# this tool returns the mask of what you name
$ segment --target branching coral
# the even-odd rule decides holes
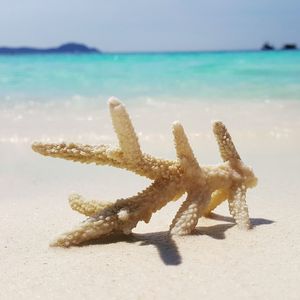
[[[124,199],[119,199],[113,202],[104,202],[92,200],[85,200],[82,196],[74,194],[69,197],[70,204],[73,209],[87,216],[87,220],[74,229],[58,237],[51,245],[67,247],[98,238],[104,235],[120,232],[129,234],[139,221],[149,222],[153,213],[160,209],[170,201],[180,198],[185,192],[188,196],[178,211],[170,227],[170,233],[181,235],[189,234],[195,227],[200,217],[208,214],[220,204],[227,199],[229,203],[229,209],[236,222],[238,227],[246,229],[250,227],[247,204],[245,200],[247,188],[255,187],[257,180],[251,169],[243,164],[226,128],[221,122],[213,122],[213,128],[224,163],[217,166],[200,166],[197,161],[190,146],[182,125],[177,122],[173,123],[173,131],[177,160],[173,161],[156,158],[142,152],[135,131],[125,107],[116,98],[110,98],[109,105],[113,125],[119,141],[119,148],[114,148],[106,145],[94,146],[70,143],[50,144],[34,143],[31,148],[42,155],[56,157],[83,163],[94,163],[98,165],[107,165],[128,170],[153,180],[152,184],[143,191],[134,196]]]

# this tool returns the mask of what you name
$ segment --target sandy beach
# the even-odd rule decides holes
[[[171,203],[155,214],[149,224],[140,223],[131,237],[116,237],[88,245],[66,249],[48,247],[53,238],[82,221],[83,217],[69,208],[67,198],[73,190],[92,199],[111,200],[132,195],[146,186],[150,182],[127,171],[102,166],[86,165],[40,156],[32,151],[30,145],[33,140],[51,141],[69,141],[96,144],[117,144],[105,101],[84,106],[74,103],[44,105],[32,103],[11,107],[3,107],[0,112],[0,193],[1,227],[0,252],[0,299],[195,299],[200,296],[209,299],[300,299],[300,234],[299,203],[300,103],[296,101],[253,102],[223,102],[211,104],[207,102],[168,103],[149,100],[138,105],[126,104],[139,137],[144,152],[164,158],[175,159],[171,130],[172,121],[179,120],[183,124],[199,163],[203,165],[217,164],[221,161],[211,128],[211,120],[220,119],[226,124],[245,163],[252,166],[259,180],[257,188],[248,191],[247,200],[253,229],[246,232],[236,228],[225,203],[216,210],[212,219],[200,219],[196,231],[190,236],[170,238],[168,234],[169,225],[184,198]]]

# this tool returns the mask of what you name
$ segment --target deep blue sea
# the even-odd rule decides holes
[[[300,51],[275,51],[273,52],[216,52],[148,54],[99,54],[77,55],[34,55],[0,56],[0,101],[33,101],[42,102],[50,100],[59,101],[81,97],[88,99],[106,99],[113,95],[127,100],[160,99],[178,101],[184,101],[190,99],[198,101],[204,100],[215,101],[231,100],[244,101],[289,100],[300,100]]]

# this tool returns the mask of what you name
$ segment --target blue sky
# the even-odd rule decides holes
[[[279,48],[284,43],[295,42],[300,46],[300,0],[171,0],[50,0],[0,0],[0,45],[18,46],[27,45],[42,47],[55,46],[68,41],[82,42],[105,51],[154,51],[242,49],[252,49],[259,48],[264,41],[269,41]]]

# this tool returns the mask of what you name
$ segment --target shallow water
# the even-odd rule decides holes
[[[220,101],[227,100],[248,101],[283,100],[300,100],[300,51],[274,52],[220,52],[186,53],[144,54],[47,55],[0,56],[0,103],[7,102],[32,101],[36,102],[59,101],[84,99],[89,102],[99,98],[103,102],[112,94],[128,101],[161,100],[183,101],[187,100],[206,101]]]
[[[141,142],[150,151],[166,154],[173,148],[171,125],[176,119],[183,123],[192,142],[198,147],[212,139],[211,120],[222,119],[233,131],[234,135],[243,140],[243,145],[255,148],[253,144],[262,143],[279,142],[290,146],[299,135],[300,121],[300,51],[278,52],[236,52],[202,53],[73,55],[40,55],[0,56],[0,144],[22,144],[29,145],[33,140],[54,141],[73,141],[93,143],[116,143],[106,103],[111,94],[117,96],[127,105]]]

